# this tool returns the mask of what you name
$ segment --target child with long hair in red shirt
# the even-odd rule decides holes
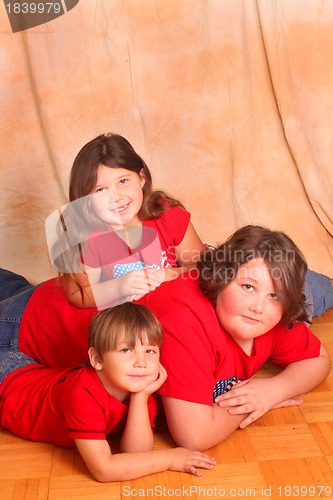
[[[158,287],[162,282],[174,279],[187,268],[195,265],[201,251],[205,248],[190,221],[190,215],[179,202],[164,192],[153,190],[151,174],[146,164],[126,139],[120,135],[109,133],[100,135],[89,142],[79,151],[71,168],[68,205],[52,214],[45,223],[51,259],[62,276],[62,284],[71,305],[84,308],[96,306],[100,309],[128,301],[136,300]]]

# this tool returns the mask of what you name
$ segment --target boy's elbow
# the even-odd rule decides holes
[[[101,483],[108,483],[108,482],[125,480],[127,479],[126,472],[127,471],[119,471],[119,468],[115,467],[102,466],[100,467],[89,468],[91,474],[94,478],[97,481]]]
[[[112,480],[110,477],[110,471],[108,471],[103,467],[95,467],[93,468],[89,468],[91,474],[94,478],[95,480],[99,482],[104,483],[112,481]]]
[[[111,479],[109,477],[102,473],[92,473],[93,476],[95,480],[102,483],[106,483],[111,481]]]

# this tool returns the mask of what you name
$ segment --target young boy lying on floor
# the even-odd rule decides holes
[[[160,348],[163,337],[161,326],[153,314],[144,306],[128,302],[96,314],[89,327],[89,361],[87,365],[69,369],[59,369],[43,367],[24,354],[16,350],[0,349],[0,426],[23,438],[45,442],[60,446],[76,446],[88,468],[95,479],[102,482],[128,480],[152,473],[162,472],[166,469],[187,472],[197,476],[202,475],[198,468],[212,469],[215,464],[214,459],[200,452],[180,448],[152,450],[154,441],[152,429],[157,410],[155,392],[166,380],[166,372],[159,362]],[[112,454],[106,436],[121,431],[120,454]]]

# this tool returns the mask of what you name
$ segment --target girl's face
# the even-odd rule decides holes
[[[120,401],[124,401],[127,397],[129,392],[141,392],[151,383],[157,379],[160,369],[160,365],[159,361],[160,351],[158,346],[150,345],[147,338],[143,344],[138,339],[133,348],[129,346],[125,339],[121,339],[118,343],[116,349],[105,353],[102,361],[98,361],[94,353],[94,349],[90,347],[89,352],[90,360],[106,390]]]
[[[254,259],[240,267],[235,278],[225,289],[221,291],[217,299],[216,312],[218,318],[221,324],[225,329],[244,350],[251,347],[253,343],[253,339],[264,334],[273,328],[281,320],[283,312],[283,308],[276,294],[271,276],[267,267],[263,259]]]
[[[138,215],[143,203],[143,193],[142,189],[145,183],[143,171],[139,175],[135,172],[122,168],[112,168],[101,165],[97,171],[97,180],[96,185],[92,191],[91,201],[93,210],[100,219],[109,224],[115,229],[119,229],[131,225],[136,225],[140,223]]]

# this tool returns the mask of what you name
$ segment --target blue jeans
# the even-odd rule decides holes
[[[24,311],[29,300],[36,287],[30,284],[24,277],[0,268],[0,384],[8,374],[19,368],[32,364],[36,364],[36,362],[24,354],[18,351],[18,337],[21,319]]]
[[[30,284],[24,277],[0,268],[0,349],[4,349],[14,351],[18,351],[18,337],[21,319],[27,304],[32,294],[37,287]]]
[[[23,353],[18,351],[13,351],[5,349],[0,349],[0,385],[7,375],[20,368],[33,364],[39,364],[33,360]]]
[[[306,276],[305,287],[305,291],[307,303],[311,304],[308,312],[310,313],[309,316],[319,316],[323,314],[326,310],[333,307],[333,287],[331,281],[331,279],[324,275],[313,271],[308,269]]]

